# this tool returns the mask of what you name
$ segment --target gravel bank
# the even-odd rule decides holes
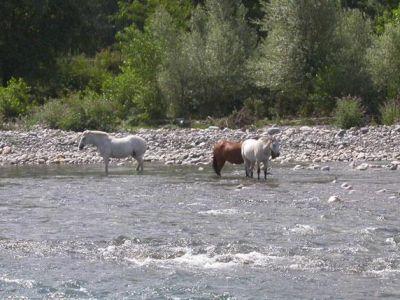
[[[282,163],[318,164],[334,161],[357,162],[354,166],[362,168],[359,163],[364,162],[364,166],[371,167],[371,161],[389,161],[388,167],[397,168],[400,158],[400,125],[393,126],[374,126],[357,129],[341,130],[329,126],[272,127],[251,131],[225,129],[221,130],[213,127],[204,130],[194,129],[141,129],[134,133],[143,137],[148,142],[148,149],[145,156],[146,161],[160,161],[166,164],[180,164],[201,165],[211,163],[212,147],[218,140],[225,139],[237,141],[257,137],[268,132],[273,133],[281,142],[281,155],[276,161]],[[62,164],[84,164],[97,163],[102,161],[93,147],[86,148],[82,151],[78,151],[79,133],[47,129],[37,127],[29,131],[0,131],[0,166],[9,165]],[[132,159],[114,160],[113,164],[123,164]],[[115,136],[123,136],[129,133],[116,133]]]

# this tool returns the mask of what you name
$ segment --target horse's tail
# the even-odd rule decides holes
[[[218,166],[218,162],[216,158],[215,153],[213,156],[213,160],[212,165],[215,172],[218,176],[221,176],[220,170]]]

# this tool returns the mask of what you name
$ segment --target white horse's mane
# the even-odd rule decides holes
[[[83,133],[83,135],[91,134],[103,136],[109,136],[109,134],[105,132],[101,131],[91,130],[85,130]]]
[[[277,141],[274,137],[270,136],[263,136],[259,138],[259,142],[260,141],[266,144],[271,144]]]

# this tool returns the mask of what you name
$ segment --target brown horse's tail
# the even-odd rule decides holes
[[[215,153],[213,156],[213,160],[212,165],[215,172],[218,176],[221,176],[220,170],[218,166],[218,162],[216,158]]]

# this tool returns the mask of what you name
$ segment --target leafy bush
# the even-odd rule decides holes
[[[258,99],[249,98],[244,101],[244,107],[254,114],[254,116],[258,119],[265,117],[267,113],[267,106],[265,102],[259,99]]]
[[[398,122],[400,122],[400,98],[396,98],[398,99],[393,99],[387,102],[380,107],[380,112],[382,120],[382,123],[386,125],[392,125]]]
[[[231,115],[227,117],[227,121],[228,127],[233,128],[241,128],[254,124],[255,120],[255,118],[251,111],[248,108],[244,107],[241,110],[237,111],[233,111]]]
[[[361,103],[361,99],[356,97],[347,96],[342,98],[338,99],[336,108],[335,113],[335,122],[338,127],[345,129],[349,129],[349,128],[362,125],[364,117],[364,112]]]
[[[61,85],[70,90],[83,90],[87,88],[97,91],[101,89],[103,82],[111,76],[105,68],[108,67],[105,54],[101,54],[97,60],[89,58],[83,55],[80,55],[59,59],[58,63]]]
[[[11,78],[8,83],[6,87],[0,87],[0,113],[1,119],[5,120],[9,120],[14,119],[23,115],[27,112],[30,102],[30,87],[25,83],[23,79]]]
[[[96,55],[94,59],[94,65],[98,68],[105,70],[113,74],[117,74],[120,73],[120,68],[122,64],[122,57],[120,52],[115,50],[105,49],[96,54]]]
[[[115,129],[119,122],[115,112],[116,111],[114,103],[101,97],[97,94],[92,92],[87,92],[85,93],[77,93],[71,94],[64,98],[53,100],[47,103],[37,111],[34,117],[37,122],[44,124],[52,128],[57,128],[67,130],[81,131],[85,129],[94,129],[108,131]]]

